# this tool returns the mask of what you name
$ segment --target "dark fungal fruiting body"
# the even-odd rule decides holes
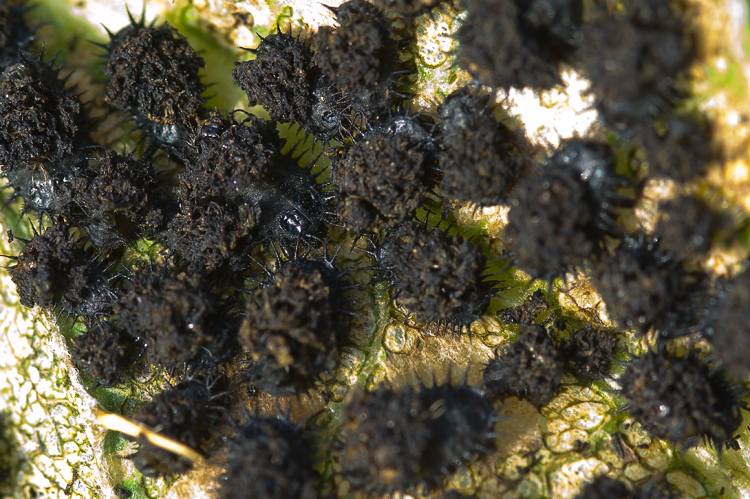
[[[487,261],[480,247],[461,237],[448,236],[436,228],[429,229],[416,222],[406,222],[388,233],[377,253],[378,279],[386,279],[395,290],[395,300],[419,321],[438,325],[438,329],[449,330],[459,334],[465,330],[469,331],[471,323],[485,312],[494,293],[495,282],[486,280],[485,272]]]
[[[84,375],[94,380],[97,386],[108,388],[116,385],[123,381],[124,375],[133,361],[138,349],[138,342],[118,326],[115,321],[100,321],[88,323],[87,332],[78,335],[71,341],[70,352],[74,362]]]
[[[16,265],[7,270],[16,285],[21,304],[30,308],[36,305],[52,310],[58,307],[60,311],[73,316],[93,317],[111,313],[117,294],[110,277],[106,274],[106,264],[95,260],[94,255],[71,237],[69,233],[70,227],[59,221],[40,234],[35,234],[34,238],[25,245],[18,257],[14,257]]]
[[[750,366],[747,361],[750,349],[750,310],[747,306],[750,301],[750,272],[745,271],[733,280],[723,295],[721,300],[718,304],[717,309],[706,330],[706,336],[714,348],[714,355],[728,372],[739,379],[746,379],[750,371]]]
[[[347,300],[343,293],[348,286],[333,266],[332,262],[302,258],[283,262],[275,272],[269,276],[269,280],[251,295],[239,333],[239,345],[250,355],[241,375],[260,389],[277,396],[300,393],[312,387],[321,374],[332,371],[336,364],[339,348],[344,342],[348,327]]]
[[[209,359],[218,362],[230,355],[234,342],[232,335],[232,319],[222,307],[217,297],[208,290],[205,281],[198,275],[190,275],[158,268],[135,269],[129,280],[129,284],[118,300],[115,311],[123,328],[134,337],[142,339],[146,347],[146,351],[151,361],[169,368],[197,360],[198,355],[208,355]]]
[[[571,333],[570,337],[560,345],[561,359],[568,362],[570,370],[577,376],[587,381],[602,380],[610,375],[613,363],[613,357],[617,347],[617,338],[614,332],[588,326],[576,330]]]
[[[83,170],[69,180],[69,196],[77,209],[73,216],[73,223],[84,228],[89,238],[96,247],[102,249],[111,249],[122,245],[138,236],[152,235],[162,228],[170,210],[169,203],[164,192],[160,191],[158,177],[153,166],[146,158],[136,159],[132,154],[124,156],[108,150],[94,161],[94,167]]]
[[[249,199],[259,183],[269,179],[276,170],[282,146],[274,125],[255,117],[249,117],[241,123],[214,113],[191,135],[182,152],[185,169],[180,175],[180,184],[177,190],[179,210],[161,237],[165,244],[180,262],[187,262],[189,272],[203,271],[212,273],[227,270],[232,274],[249,266],[251,249],[257,242],[257,233],[260,214],[256,199]]]
[[[319,476],[313,469],[313,460],[298,427],[284,420],[276,418],[260,418],[252,417],[247,420],[231,441],[225,472],[222,476],[218,497],[222,499],[315,499],[319,497],[316,486]]]
[[[60,67],[54,68],[54,60],[44,63],[42,52],[37,56],[22,52],[18,60],[4,68],[0,76],[0,124],[0,164],[4,174],[18,168],[34,169],[43,165],[52,170],[58,161],[80,153],[83,147],[89,144],[88,134],[91,123],[85,112],[85,106],[73,90],[65,88],[65,80],[59,78]]]
[[[669,3],[655,0],[634,0],[626,4],[625,8],[611,15],[606,6],[600,5],[592,9],[586,23],[582,24],[577,61],[583,74],[591,83],[591,90],[595,97],[596,106],[605,123],[612,129],[623,132],[641,123],[650,123],[656,116],[663,115],[671,109],[671,102],[677,97],[674,82],[677,73],[688,65],[692,57],[691,43],[683,32],[683,25]]]
[[[105,101],[115,108],[130,113],[143,134],[156,146],[178,155],[189,126],[195,126],[201,114],[205,101],[201,95],[206,88],[198,77],[199,70],[205,66],[205,62],[188,43],[184,37],[166,23],[158,27],[146,26],[144,17],[138,22],[131,16],[131,23],[115,34],[110,34],[110,42],[105,45],[107,61],[104,74],[110,78],[105,93]]]
[[[21,197],[24,203],[22,214],[34,211],[38,213],[40,223],[44,214],[51,220],[55,220],[59,218],[68,219],[71,215],[74,199],[72,189],[72,181],[88,168],[84,159],[77,156],[63,158],[50,166],[22,167],[13,169],[4,174],[8,181],[7,187],[14,189],[9,202]]]
[[[218,273],[223,276],[237,277],[236,272],[246,268],[251,261],[250,256],[257,227],[258,213],[253,207],[242,204],[226,204],[214,201],[199,204],[189,202],[182,205],[179,211],[169,223],[168,229],[162,236],[165,245],[172,253],[178,264],[186,263],[188,272],[203,272],[211,274]]]
[[[440,129],[441,135],[440,140],[439,167],[442,172],[440,187],[442,195],[450,199],[473,202],[481,206],[498,205],[528,167],[525,154],[529,147],[522,138],[492,116],[492,108],[489,96],[480,96],[467,89],[461,89],[448,96],[437,111],[441,120]]]
[[[679,261],[694,261],[706,255],[712,247],[720,246],[730,240],[734,231],[734,221],[729,213],[720,211],[701,200],[689,195],[683,195],[671,199],[660,206],[660,215],[655,234],[665,246]]]
[[[545,330],[539,326],[526,326],[516,341],[490,362],[485,369],[482,386],[489,400],[503,400],[512,396],[525,400],[538,408],[552,399],[560,384],[564,367],[559,352]]]
[[[719,161],[723,159],[713,146],[714,140],[714,132],[711,126],[701,117],[686,115],[675,115],[667,118],[653,126],[645,125],[636,128],[633,134],[633,141],[644,149],[649,167],[649,174],[655,176],[666,176],[678,182],[687,182],[705,174],[712,161]]]
[[[482,84],[493,88],[526,87],[537,89],[548,89],[561,82],[558,64],[570,60],[575,47],[574,36],[581,22],[582,12],[582,2],[578,0],[469,0],[463,3],[469,14],[456,34],[460,43],[456,62]]]
[[[591,281],[606,303],[609,316],[621,327],[635,329],[640,332],[645,332],[653,326],[669,337],[698,332],[710,316],[710,311],[718,289],[710,276],[701,272],[687,270],[676,262],[671,254],[661,250],[656,240],[626,237],[614,251],[605,255],[595,263]]]
[[[635,490],[631,490],[623,483],[604,475],[600,475],[595,480],[584,487],[579,494],[575,496],[575,499],[677,499],[685,496],[676,492],[664,477],[656,477],[647,481]]]
[[[741,409],[745,407],[740,401],[741,390],[729,381],[724,370],[708,364],[693,352],[680,356],[663,350],[658,353],[650,352],[632,361],[621,378],[621,395],[628,401],[629,413],[653,436],[665,439],[685,448],[698,444],[703,439],[713,444],[717,449],[736,432],[742,421]]]
[[[403,43],[396,41],[393,29],[381,10],[372,4],[363,0],[349,0],[333,10],[339,27],[322,26],[312,37],[314,54],[313,61],[338,89],[346,93],[356,116],[360,117],[361,122],[370,121],[389,114],[391,107],[409,96],[398,91],[400,78],[407,74],[415,73],[415,69],[400,61],[398,50]]]
[[[551,308],[542,290],[537,290],[531,295],[519,306],[499,311],[498,316],[507,324],[515,324],[521,326],[527,326],[533,324],[538,316]]]
[[[132,414],[131,418],[151,429],[157,430],[160,435],[174,440],[196,451],[203,453],[210,448],[212,443],[211,432],[220,416],[222,404],[226,401],[226,397],[217,393],[216,379],[211,384],[200,378],[192,378],[181,382],[169,389],[155,396],[152,400]],[[192,468],[193,463],[190,459],[154,445],[145,439],[140,439],[138,450],[130,457],[138,470],[146,477],[161,477],[185,472]]]
[[[536,277],[547,279],[562,275],[565,271],[580,267],[602,251],[605,236],[609,234],[617,235],[614,207],[618,204],[627,204],[627,200],[619,198],[615,190],[626,182],[614,174],[614,154],[608,145],[602,143],[574,140],[566,143],[549,161],[540,176],[527,176],[518,183],[512,203],[506,232],[511,248],[520,268]]]
[[[264,242],[272,242],[291,252],[303,245],[312,246],[320,246],[325,236],[327,225],[335,222],[337,218],[332,206],[334,195],[328,182],[319,183],[318,179],[324,170],[313,173],[315,162],[304,168],[299,167],[297,158],[285,156],[275,166],[274,173],[268,182],[260,182],[247,192],[247,200],[260,209],[259,239]]]
[[[440,486],[440,475],[455,471],[461,464],[476,457],[477,451],[488,447],[495,417],[492,405],[475,390],[467,386],[453,386],[447,384],[430,388],[422,387],[417,391],[409,387],[394,391],[382,386],[370,393],[356,390],[344,409],[343,420],[341,458],[343,476],[355,490],[378,496],[388,493],[413,489],[422,483],[428,487]]]
[[[435,147],[430,134],[415,118],[395,117],[374,129],[371,134],[335,158],[331,168],[332,181],[338,190],[339,203],[338,207],[342,225],[358,233],[376,230],[385,225],[392,226],[412,218],[416,209],[421,205],[438,179],[435,160]]]
[[[283,145],[274,122],[268,122],[254,116],[249,116],[239,122],[215,112],[206,120],[202,122],[188,140],[184,150],[185,171],[181,173],[180,199],[201,198],[234,201],[238,198],[244,198],[248,189],[256,182],[267,179],[275,173],[275,166],[280,159],[281,151]]]
[[[310,111],[314,104],[313,90],[315,86],[315,75],[312,59],[313,55],[309,45],[306,41],[280,30],[262,39],[257,49],[249,49],[256,58],[242,62],[235,62],[233,77],[237,85],[247,94],[250,105],[261,104],[274,120],[284,123],[293,122],[301,124],[308,122]]]
[[[273,120],[283,123],[296,123],[317,139],[327,144],[331,139],[345,140],[352,137],[353,123],[349,101],[321,70],[313,63],[313,53],[308,42],[290,33],[284,33],[280,30],[262,39],[257,49],[249,49],[257,58],[242,62],[235,62],[233,77],[237,85],[247,94],[249,105],[262,104]]]

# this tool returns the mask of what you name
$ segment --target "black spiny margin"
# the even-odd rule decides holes
[[[165,192],[159,190],[159,180],[153,165],[145,158],[135,159],[132,154],[122,155],[108,149],[94,160],[94,167],[79,171],[69,182],[69,196],[78,209],[73,212],[72,218],[75,225],[83,227],[92,243],[98,248],[104,250],[112,249],[127,243],[137,237],[153,235],[165,226],[166,218],[170,215],[169,202]]]
[[[204,278],[199,275],[190,275],[176,270],[149,266],[135,269],[130,277],[126,290],[121,295],[116,305],[116,312],[124,329],[133,336],[142,340],[147,346],[146,351],[151,362],[160,364],[168,368],[201,361],[219,362],[227,358],[234,346],[233,330],[236,326],[234,318],[228,312],[225,305],[208,289]]]
[[[551,158],[540,176],[532,175],[523,178],[517,186],[509,215],[509,221],[506,232],[509,244],[520,268],[536,277],[548,279],[562,275],[566,271],[583,266],[591,257],[601,253],[606,235],[621,235],[615,221],[615,207],[632,205],[632,201],[617,193],[615,189],[629,185],[627,180],[614,174],[614,153],[608,144],[590,141],[573,140],[564,143],[562,148]]]
[[[379,8],[364,0],[350,0],[335,8],[330,8],[336,17],[339,27],[323,26],[313,36],[314,62],[336,87],[347,94],[357,119],[362,128],[369,122],[388,115],[392,107],[408,99],[409,95],[401,91],[401,78],[417,73],[413,63],[401,62],[399,54],[409,44],[408,40],[396,41],[394,29]]]
[[[482,386],[490,400],[501,400],[514,396],[527,401],[538,408],[552,399],[560,385],[564,367],[560,354],[544,327],[533,325],[524,327],[517,340],[498,356],[490,361],[485,369]]]
[[[218,497],[222,499],[252,498],[257,499],[317,499],[319,495],[316,488],[319,478],[318,474],[313,468],[313,461],[299,427],[281,419],[250,417],[230,442],[230,448],[225,471],[222,477]]]
[[[162,436],[175,440],[184,445],[203,454],[210,452],[217,445],[217,439],[211,434],[223,414],[228,399],[225,392],[225,378],[219,377],[208,381],[199,377],[191,377],[160,393],[130,416],[134,420],[157,432]],[[145,477],[160,477],[183,473],[191,469],[193,464],[191,460],[154,445],[144,438],[140,438],[138,450],[130,456],[135,466]]]
[[[591,281],[604,300],[610,318],[623,328],[632,328],[644,334],[651,326],[671,337],[699,332],[706,325],[719,289],[714,278],[704,272],[688,270],[670,254],[661,250],[657,241],[641,235],[637,238],[627,237],[610,253],[605,254],[595,262]]]
[[[440,186],[442,194],[451,200],[468,201],[483,206],[500,204],[529,166],[528,158],[530,146],[522,133],[517,133],[495,119],[491,95],[480,95],[470,88],[462,88],[448,96],[438,110],[441,134],[440,141],[439,166],[443,176]]]
[[[34,236],[31,241],[24,241],[26,245],[17,257],[12,257],[17,265],[7,268],[11,278],[16,285],[21,304],[30,308],[36,304],[51,310],[59,307],[60,314],[64,313],[75,318],[81,316],[91,318],[110,314],[118,294],[113,282],[118,276],[108,276],[108,267],[105,261],[97,261],[93,253],[71,237],[69,226],[59,220],[41,234],[37,233],[33,226]]]
[[[560,83],[559,63],[571,61],[575,46],[574,37],[580,25],[582,16],[582,0],[466,0],[463,4],[468,11],[468,16],[459,29],[457,35],[459,46],[457,57],[457,64],[467,71],[482,84],[494,88],[521,88],[548,89]]]
[[[706,337],[714,347],[714,355],[731,374],[739,379],[745,379],[750,373],[750,365],[748,361],[750,354],[750,304],[750,272],[746,271],[733,279],[727,290],[722,294],[720,303],[706,330]]]
[[[248,49],[257,58],[242,62],[236,61],[233,76],[235,82],[247,94],[249,105],[261,104],[275,121],[283,123],[297,123],[316,140],[328,144],[333,138],[343,141],[353,137],[354,124],[349,101],[321,71],[313,62],[313,54],[308,40],[300,40],[300,34],[293,36],[291,32],[283,33],[279,27],[277,32],[261,39],[257,49]]]
[[[206,88],[199,78],[199,70],[205,66],[205,62],[176,30],[166,23],[158,27],[145,25],[145,15],[137,22],[128,11],[131,23],[115,34],[109,32],[110,40],[105,46],[107,62],[103,73],[110,78],[105,93],[106,102],[119,110],[130,113],[144,136],[151,142],[151,147],[159,147],[179,157],[189,126],[195,126],[202,112],[205,101],[201,95]]]
[[[678,72],[686,68],[693,56],[692,41],[688,41],[682,22],[669,3],[658,0],[634,0],[627,2],[624,9],[613,10],[602,4],[593,7],[582,27],[577,60],[583,74],[591,83],[591,91],[595,96],[595,104],[605,123],[614,130],[625,132],[640,124],[649,124],[655,117],[667,115],[673,102],[678,96],[674,80]]]
[[[334,159],[331,169],[332,181],[338,190],[339,204],[338,208],[343,226],[356,232],[376,231],[384,225],[392,226],[413,218],[415,210],[422,205],[428,195],[439,179],[439,173],[436,167],[436,149],[432,135],[427,126],[416,117],[394,116],[370,131],[366,137]]]
[[[628,402],[629,413],[653,436],[667,440],[683,448],[697,445],[701,439],[712,443],[719,452],[723,443],[732,437],[742,422],[741,409],[745,409],[745,404],[740,401],[742,390],[731,382],[723,369],[709,364],[699,357],[693,349],[687,355],[678,356],[662,348],[658,353],[650,352],[633,360],[627,367],[620,380],[621,394]]]
[[[9,63],[17,58],[20,52],[27,51],[35,38],[35,29],[28,27],[24,20],[24,15],[28,9],[24,1],[19,5],[9,5],[7,0],[2,0],[0,3],[0,68],[5,67]]]
[[[586,326],[572,332],[569,339],[565,340],[560,346],[561,359],[569,364],[569,368],[576,376],[587,381],[602,380],[610,375],[613,363],[613,357],[617,347],[617,337],[615,332],[591,326]]]
[[[278,267],[274,273],[265,268],[269,278],[253,291],[247,304],[246,313],[239,332],[239,344],[249,355],[248,359],[240,362],[245,365],[242,369],[241,378],[251,382],[259,388],[275,396],[298,394],[310,389],[323,373],[333,373],[340,347],[346,343],[350,312],[349,301],[343,293],[354,286],[332,265],[335,257],[331,259],[315,260],[304,257],[279,262]]]
[[[92,379],[95,383],[93,390],[99,387],[109,388],[123,382],[126,373],[130,370],[137,355],[143,347],[138,341],[120,327],[114,319],[104,321],[88,321],[87,331],[73,338],[70,343],[69,351],[75,364],[85,376]]]
[[[89,133],[92,123],[86,114],[85,106],[73,89],[65,87],[66,80],[59,77],[60,67],[54,67],[55,60],[45,63],[41,51],[37,56],[24,52],[17,61],[5,68],[0,76],[0,93],[3,97],[0,101],[0,164],[5,175],[20,169],[34,170],[39,167],[48,170],[53,175],[58,162],[77,155],[90,143]]]
[[[332,204],[335,196],[331,183],[327,181],[319,181],[326,169],[313,170],[318,166],[317,158],[305,167],[301,167],[299,163],[301,156],[293,156],[294,150],[277,162],[272,175],[267,181],[255,183],[246,195],[247,201],[257,207],[260,212],[258,237],[261,242],[277,244],[289,253],[300,252],[300,247],[316,247],[322,244],[329,226],[338,220]]]
[[[412,490],[422,483],[428,488],[442,486],[441,476],[454,472],[459,466],[475,457],[479,451],[488,452],[493,427],[496,417],[491,404],[474,389],[466,385],[452,386],[448,384],[415,390],[409,387],[394,391],[381,386],[371,393],[356,390],[343,411],[342,449],[340,459],[343,477],[357,490],[377,496],[398,491]]]
[[[459,335],[464,331],[470,332],[471,323],[481,318],[495,293],[497,282],[486,279],[487,260],[480,247],[459,236],[450,236],[436,228],[427,228],[422,224],[412,221],[400,225],[386,235],[381,247],[376,251],[377,273],[374,280],[387,280],[395,290],[394,299],[419,321],[437,325],[438,332],[450,331]]]

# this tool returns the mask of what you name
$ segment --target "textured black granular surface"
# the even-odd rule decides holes
[[[641,126],[634,132],[634,142],[644,148],[649,166],[649,174],[654,175],[663,175],[679,182],[687,182],[705,174],[711,161],[722,161],[719,153],[714,151],[714,133],[710,125],[697,116],[670,116],[659,127]]]
[[[158,130],[162,133],[150,137],[162,145],[171,143],[170,127],[162,128],[150,128],[151,124],[170,125],[180,125],[195,124],[205,102],[201,95],[205,89],[198,75],[200,69],[205,66],[205,62],[188,43],[186,39],[166,23],[158,27],[144,26],[144,20],[133,22],[112,36],[107,46],[108,60],[103,73],[110,78],[105,93],[105,100],[115,108],[130,112],[139,124],[146,127],[146,132]]]
[[[734,230],[734,221],[728,213],[719,211],[701,200],[689,195],[683,195],[671,199],[660,206],[660,217],[654,234],[660,238],[660,242],[680,261],[693,260],[704,256],[715,245],[720,245],[731,237]]]
[[[613,357],[617,347],[617,337],[614,332],[601,329],[595,327],[587,326],[572,332],[569,339],[563,342],[560,348],[561,352],[561,358],[569,363],[570,370],[577,376],[588,381],[600,380],[610,375],[613,362]]]
[[[132,364],[137,353],[137,345],[134,338],[117,326],[115,321],[98,321],[88,325],[88,331],[77,336],[71,341],[70,352],[74,362],[83,374],[95,381],[98,386],[106,388],[114,386],[123,381],[124,375]]]
[[[245,198],[248,190],[257,181],[266,179],[274,173],[274,164],[279,161],[282,145],[275,123],[266,121],[251,115],[239,123],[215,113],[209,119],[201,123],[196,133],[189,139],[184,152],[186,170],[181,173],[180,197],[184,199],[191,197],[204,203],[218,199],[229,201]]]
[[[713,346],[715,356],[720,360],[727,371],[739,379],[745,379],[750,373],[750,364],[748,360],[750,353],[750,304],[750,272],[745,271],[734,279],[719,304],[715,314],[710,322],[707,337]]]
[[[350,97],[352,106],[357,114],[369,117],[390,113],[390,107],[398,101],[399,97],[394,88],[398,83],[396,71],[407,71],[399,61],[398,44],[394,38],[394,31],[380,9],[365,0],[349,0],[333,10],[339,27],[322,26],[313,36],[314,63],[329,77],[331,82]]]
[[[619,179],[613,175],[613,153],[605,143],[574,141],[566,143],[551,159],[540,176],[527,176],[520,181],[514,193],[506,231],[509,246],[517,260],[520,268],[536,277],[547,279],[561,274],[569,269],[579,267],[600,252],[604,237],[610,230],[611,211],[615,197],[613,190]]]
[[[257,58],[242,62],[236,62],[233,77],[238,86],[247,94],[250,105],[261,104],[274,120],[281,122],[294,122],[302,124],[307,122],[314,103],[313,92],[317,75],[312,61],[313,53],[308,43],[288,33],[279,32],[263,38],[256,49],[250,50]]]
[[[503,400],[512,396],[525,400],[538,407],[550,401],[559,387],[563,372],[564,364],[557,349],[545,330],[539,326],[526,326],[517,341],[508,347],[505,351],[489,362],[484,372],[483,387],[488,397],[493,400]]]
[[[119,322],[131,335],[143,339],[150,361],[168,367],[176,367],[188,362],[207,349],[217,361],[227,353],[226,324],[222,318],[216,298],[207,291],[205,283],[199,276],[182,273],[169,273],[160,268],[134,270],[126,291],[121,294],[115,310],[119,318]]]
[[[467,71],[482,84],[495,88],[526,87],[537,89],[548,89],[561,82],[559,74],[559,63],[570,59],[573,49],[573,38],[581,21],[583,3],[579,0],[467,0],[462,4],[468,11],[468,16],[459,29],[457,35],[459,46],[457,61],[459,66]]]
[[[489,97],[480,97],[466,90],[460,90],[448,96],[438,110],[438,114],[441,120],[441,134],[439,160],[439,166],[443,174],[440,186],[442,195],[450,199],[473,202],[481,205],[496,205],[500,203],[526,169],[525,151],[528,147],[526,140],[493,117]]]
[[[687,65],[691,58],[691,45],[684,35],[682,23],[668,3],[656,0],[635,0],[628,3],[624,9],[611,13],[604,4],[593,8],[581,29],[581,37],[576,60],[584,76],[591,81],[591,91],[595,94],[597,108],[606,124],[617,130],[624,130],[637,123],[649,121],[669,108],[676,74]]]
[[[428,229],[415,221],[403,223],[387,235],[379,254],[379,263],[384,276],[395,288],[397,302],[418,320],[446,325],[460,331],[485,312],[492,294],[492,284],[484,282],[485,269],[487,261],[480,247],[463,238],[449,236],[437,229]]]
[[[342,435],[343,445],[340,459],[343,477],[357,490],[379,495],[406,490],[423,483],[428,486],[439,485],[441,474],[452,472],[462,463],[475,457],[479,448],[485,447],[493,425],[494,413],[491,404],[476,391],[466,386],[455,387],[444,385],[418,391],[408,387],[395,392],[382,386],[370,393],[356,391],[344,410]]]
[[[725,372],[707,364],[692,354],[677,356],[666,352],[656,353],[651,352],[632,361],[621,378],[621,395],[628,401],[630,414],[653,436],[665,439],[684,448],[698,444],[702,437],[718,447],[731,437],[738,428],[742,420],[739,390],[729,382]]]
[[[153,399],[129,417],[151,429],[157,429],[160,435],[177,441],[196,451],[201,451],[210,439],[210,430],[213,426],[217,417],[216,411],[222,397],[213,397],[208,385],[203,380],[191,379],[180,383],[168,390],[157,395]],[[141,439],[138,451],[131,457],[134,465],[146,477],[157,477],[186,472],[192,468],[192,461]]]
[[[313,461],[298,427],[284,420],[269,418],[250,418],[238,431],[232,441],[225,472],[222,476],[218,497],[224,499],[248,498],[261,499],[316,499],[320,497],[316,488],[318,474],[312,469]]]
[[[411,219],[415,211],[423,202],[427,193],[435,181],[434,160],[429,143],[401,133],[378,133],[359,142],[335,159],[332,168],[332,179],[339,192],[339,209],[342,225],[359,233],[379,227],[383,224],[393,225]]]
[[[213,272],[223,270],[237,271],[246,268],[250,262],[250,254],[256,231],[259,214],[255,208],[246,204],[227,204],[211,201],[205,206],[192,203],[186,203],[169,223],[168,229],[163,236],[165,245],[176,254],[178,261],[187,263],[189,272]]]
[[[69,233],[71,227],[59,222],[44,230],[43,234],[37,234],[23,249],[16,259],[16,265],[7,269],[16,287],[22,305],[31,308],[36,304],[49,309],[57,307],[71,315],[91,317],[110,312],[116,296],[109,279],[105,274],[105,265],[95,260],[94,255],[73,239]]]
[[[54,61],[43,63],[41,52],[37,57],[25,52],[17,62],[5,68],[0,75],[0,162],[4,173],[16,168],[33,168],[42,164],[49,164],[79,151],[81,146],[88,142],[88,124],[83,104],[77,95],[65,87],[64,82],[59,77],[59,69],[54,68]]]
[[[497,315],[507,324],[515,324],[521,326],[525,326],[533,324],[538,316],[550,308],[545,296],[541,290],[537,290],[525,300],[523,304],[512,308],[500,310]]]
[[[249,353],[252,363],[245,372],[247,378],[259,388],[274,395],[286,395],[301,392],[311,387],[319,376],[326,371],[332,372],[338,356],[338,345],[348,326],[341,313],[345,303],[341,291],[342,284],[336,271],[328,263],[312,260],[293,260],[283,264],[268,284],[258,289],[248,302],[245,317],[239,332],[239,344]]]
[[[158,179],[155,169],[146,158],[137,159],[132,155],[124,156],[108,150],[96,161],[95,166],[84,175],[80,174],[71,180],[70,195],[83,213],[83,220],[77,222],[85,228],[90,239],[98,248],[107,248],[119,245],[137,235],[146,235],[153,234],[165,225],[166,195],[159,191]]]

